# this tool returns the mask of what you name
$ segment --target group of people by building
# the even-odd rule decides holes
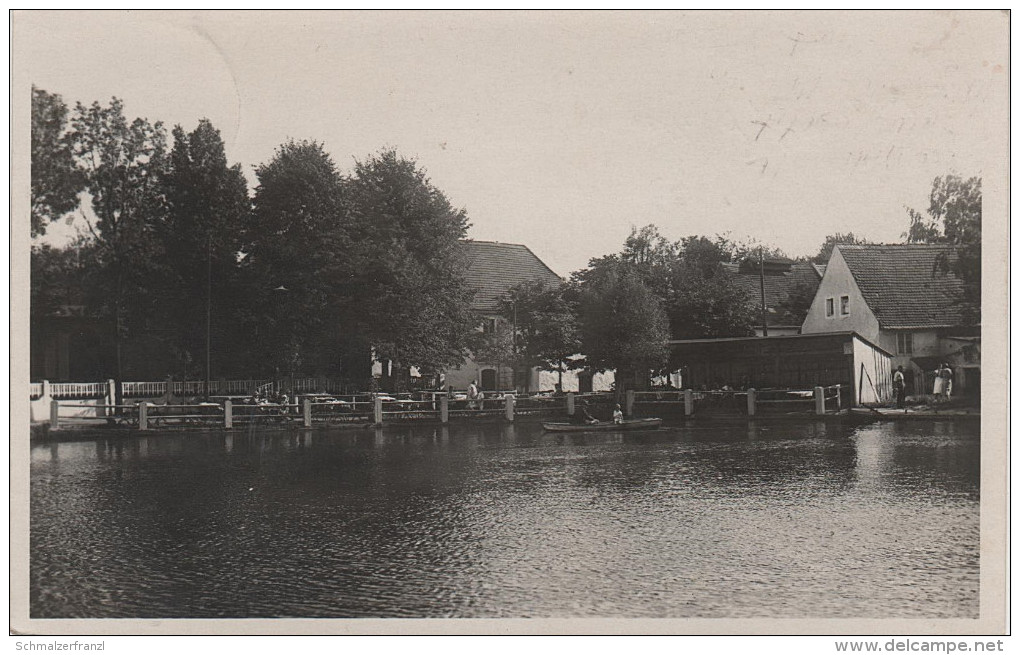
[[[940,404],[950,402],[952,398],[953,384],[953,370],[943,361],[933,373],[932,393],[934,404]],[[906,378],[902,364],[893,372],[893,387],[897,408],[901,409],[905,408],[906,390]]]

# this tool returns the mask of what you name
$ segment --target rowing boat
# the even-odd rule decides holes
[[[625,420],[621,423],[607,422],[603,422],[592,424],[560,423],[542,423],[544,430],[552,432],[576,432],[599,431],[610,431],[629,430],[647,428],[654,428],[660,426],[662,422],[662,418],[642,418],[638,419]]]

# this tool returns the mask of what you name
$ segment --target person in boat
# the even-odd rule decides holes
[[[622,424],[624,421],[624,417],[623,413],[619,404],[616,404],[614,408],[613,415],[613,422],[616,424]]]
[[[600,421],[591,415],[586,401],[582,401],[576,408],[573,418],[573,422],[576,424],[596,424]]]
[[[475,409],[477,400],[479,395],[479,391],[477,385],[477,381],[473,380],[467,388],[467,398],[468,402],[467,405],[469,409]]]

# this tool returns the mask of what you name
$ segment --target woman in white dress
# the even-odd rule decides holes
[[[943,365],[940,365],[934,374],[934,380],[933,393],[935,402],[937,403],[942,401],[945,393],[946,378],[943,374]]]

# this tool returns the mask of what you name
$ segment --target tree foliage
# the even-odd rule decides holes
[[[86,216],[90,233],[94,240],[97,274],[102,291],[99,311],[110,318],[116,346],[116,377],[121,378],[121,344],[133,325],[140,325],[151,315],[153,298],[146,288],[146,282],[152,279],[153,265],[164,257],[153,237],[154,226],[165,211],[162,180],[166,151],[166,134],[160,122],[152,123],[140,117],[128,122],[124,114],[122,100],[114,97],[107,107],[95,102],[87,107],[78,102],[71,123],[70,140],[75,159],[83,175],[85,189],[90,196],[94,222]]]
[[[673,339],[686,339],[748,336],[754,334],[753,327],[758,319],[753,301],[748,295],[722,267],[734,254],[727,250],[725,241],[709,239],[705,237],[686,237],[682,242],[679,256],[672,267],[668,309]]]
[[[165,256],[161,261],[158,289],[159,319],[181,359],[197,362],[204,361],[207,326],[212,336],[210,346],[214,360],[221,362],[214,369],[222,371],[224,364],[239,359],[238,345],[247,344],[237,325],[237,317],[244,311],[242,287],[237,258],[251,209],[246,182],[239,165],[229,166],[220,132],[204,118],[190,134],[177,125],[173,131],[174,145],[169,155],[164,180],[166,215],[157,228],[157,237]]]
[[[911,208],[906,208],[910,219],[908,230],[904,235],[908,243],[938,243],[951,245],[954,258],[944,257],[937,262],[937,274],[954,273],[963,282],[964,292],[961,302],[965,320],[972,323],[980,323],[981,295],[981,225],[982,203],[981,178],[973,177],[966,179],[956,175],[948,175],[935,178],[932,184],[927,215]]]
[[[669,323],[661,301],[645,283],[636,267],[617,256],[612,255],[591,261],[588,268],[573,275],[571,294],[576,300],[581,350],[584,355],[583,365],[595,371],[617,370],[618,390],[636,377],[646,379],[649,371],[658,370],[665,366],[668,356]]]
[[[836,245],[866,245],[872,243],[868,239],[856,236],[853,232],[841,233],[837,233],[826,236],[817,254],[810,258],[811,263],[824,265],[827,264]]]
[[[350,240],[348,234],[348,209],[344,197],[343,178],[329,155],[317,141],[290,141],[280,146],[271,160],[255,169],[259,185],[255,191],[252,217],[242,245],[245,255],[243,268],[249,288],[244,300],[249,308],[244,317],[253,336],[253,351],[262,374],[299,372],[336,373],[340,354],[339,325],[351,291]]]
[[[75,209],[78,205],[78,197],[83,185],[82,175],[75,162],[67,129],[68,109],[60,95],[52,94],[33,85],[31,108],[31,233],[33,237],[44,234],[48,223],[57,220]]]
[[[529,281],[512,286],[499,301],[500,321],[496,321],[496,330],[481,335],[480,344],[471,350],[487,361],[504,362],[513,366],[515,370],[534,367],[550,371],[565,370],[569,358],[580,351],[577,320],[573,306],[565,297],[563,285],[550,286],[541,281]]]
[[[372,345],[380,359],[391,360],[399,370],[414,366],[429,374],[462,363],[468,341],[478,322],[470,307],[473,292],[464,277],[467,262],[459,245],[469,226],[465,210],[454,208],[444,193],[434,186],[416,162],[387,149],[356,164],[354,174],[345,184],[350,204],[350,234],[357,247],[350,255],[352,278],[350,290],[358,311],[351,315],[350,329]]]

